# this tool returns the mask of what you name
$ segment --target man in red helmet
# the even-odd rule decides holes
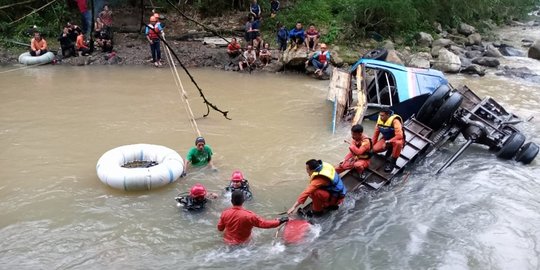
[[[265,220],[254,213],[243,208],[242,205],[244,201],[244,193],[240,190],[235,190],[232,194],[231,199],[232,207],[222,212],[217,228],[220,231],[224,231],[224,240],[227,244],[234,245],[242,244],[248,242],[251,237],[251,232],[253,227],[264,228],[275,228],[283,223],[288,221],[288,217],[286,216],[273,220]]]
[[[209,199],[215,199],[219,196],[217,194],[212,192],[208,193],[205,187],[201,183],[197,183],[190,189],[189,195],[185,196],[178,196],[174,199],[186,209],[191,211],[192,210],[202,210],[205,206]]]
[[[245,200],[251,200],[253,196],[249,186],[248,180],[244,178],[243,173],[239,170],[235,170],[237,171],[234,171],[231,178],[230,183],[225,189],[228,191],[234,192],[236,190],[240,190],[244,192],[245,198]]]

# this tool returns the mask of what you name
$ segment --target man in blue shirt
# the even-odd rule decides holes
[[[302,45],[304,42],[305,37],[304,30],[302,24],[303,23],[297,22],[296,25],[296,27],[289,31],[289,38],[291,41],[291,47],[295,46],[294,47],[295,51],[298,47],[298,45]]]

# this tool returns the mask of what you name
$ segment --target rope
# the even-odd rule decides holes
[[[1,71],[0,74],[2,74],[12,72],[14,71],[26,69],[39,66],[44,65],[49,63],[38,63],[40,64],[29,65],[21,67],[8,70],[5,71]]]
[[[201,138],[201,133],[195,120],[195,117],[192,110],[188,99],[187,94],[184,88],[177,70],[176,65],[172,56],[170,50],[168,46],[166,46],[166,52],[167,60],[169,63],[170,68],[173,75],[174,80],[182,100],[184,103],[184,107],[189,116],[190,123],[193,129],[197,132],[199,138],[200,136]]]
[[[168,4],[169,4],[183,17],[189,21],[191,21],[200,26],[204,29],[209,31],[213,34],[222,39],[228,44],[230,44],[230,43],[226,38],[219,34],[216,30],[209,27],[184,14],[176,5],[169,0],[166,0]],[[252,68],[248,61],[246,57],[241,53],[241,57],[245,60],[248,65],[250,75],[252,72]],[[243,53],[244,51],[245,50],[241,49]]]
[[[202,90],[198,85],[194,78],[189,72],[185,65],[181,62],[179,58],[175,52],[164,38],[154,29],[148,25],[143,22],[141,22],[142,24],[158,34],[158,38],[165,44],[167,48],[169,48],[171,53],[188,76],[193,84],[194,84],[207,107],[207,113],[202,117],[206,117],[209,115],[210,111],[210,107],[216,111],[222,113],[225,118],[229,120],[233,120],[227,116],[228,112],[229,111],[223,111],[213,104],[207,100]]]

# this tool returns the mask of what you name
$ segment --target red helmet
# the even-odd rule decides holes
[[[190,196],[194,198],[200,198],[206,196],[207,192],[205,187],[202,184],[198,183],[191,188],[190,192]]]
[[[231,180],[234,182],[239,182],[244,180],[244,177],[241,171],[237,170],[233,172]]]

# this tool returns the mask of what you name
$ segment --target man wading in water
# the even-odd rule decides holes
[[[184,172],[181,176],[185,176],[187,171],[190,164],[195,167],[203,167],[209,164],[212,170],[217,170],[213,164],[211,159],[213,154],[213,152],[210,146],[206,145],[204,137],[197,137],[195,141],[195,146],[190,149],[187,155],[184,166]]]
[[[217,228],[220,231],[224,231],[224,241],[228,244],[233,245],[244,244],[250,240],[253,227],[264,228],[275,228],[290,219],[286,216],[273,220],[265,220],[254,213],[242,207],[245,199],[244,194],[241,190],[235,190],[231,196],[232,207],[222,212]]]

